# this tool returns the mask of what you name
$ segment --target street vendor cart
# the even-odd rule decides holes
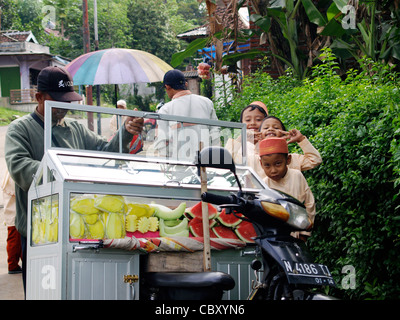
[[[168,122],[170,128],[201,129],[200,131],[219,132],[218,141],[211,135],[201,141],[200,146],[209,143],[225,144],[227,139],[239,139],[246,136],[244,125],[220,121],[177,117],[136,111],[77,105],[47,101],[46,105],[45,128],[45,154],[28,193],[28,239],[27,262],[27,299],[148,299],[146,275],[154,273],[182,272],[193,273],[205,271],[203,262],[205,241],[210,248],[211,271],[219,271],[230,275],[236,283],[234,289],[224,292],[223,299],[246,299],[250,291],[254,272],[249,266],[254,257],[255,248],[248,234],[239,228],[243,222],[233,220],[215,207],[208,205],[209,238],[203,237],[202,228],[201,179],[195,158],[182,160],[165,154],[161,156],[154,149],[156,133],[142,135],[143,149],[136,154],[122,153],[121,148],[115,152],[103,152],[65,149],[52,146],[50,117],[52,108],[63,108],[71,110],[67,117],[89,112],[102,113],[103,120],[114,113],[121,121],[123,116],[136,116]],[[206,168],[207,188],[215,193],[226,194],[237,191],[236,180],[232,173],[224,169]],[[251,168],[238,164],[236,173],[243,185],[243,190],[255,193],[266,186]],[[243,150],[243,164],[245,164],[245,150]]]

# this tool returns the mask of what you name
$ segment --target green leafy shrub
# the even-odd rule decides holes
[[[240,97],[234,101],[231,112],[225,113],[237,118],[225,119],[238,121],[238,112],[250,101],[260,100],[267,104],[271,115],[279,117],[287,128],[296,128],[306,135],[321,154],[324,162],[318,167],[304,173],[316,198],[317,212],[314,230],[308,244],[316,260],[328,265],[339,287],[329,292],[339,298],[350,299],[400,299],[400,214],[399,192],[400,177],[400,100],[399,77],[388,67],[382,67],[377,63],[364,60],[370,67],[368,72],[358,74],[352,70],[348,72],[346,80],[342,80],[334,71],[336,65],[334,57],[329,50],[324,50],[321,63],[313,69],[313,78],[304,80],[300,83],[287,77],[275,80],[264,74],[258,74],[253,78],[245,79],[245,85]],[[346,281],[342,268],[348,265],[353,266],[356,273],[355,288],[346,289],[342,288],[342,281]],[[296,147],[291,146],[292,151],[297,151]]]

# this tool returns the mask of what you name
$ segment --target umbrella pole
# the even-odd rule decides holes
[[[115,106],[117,110],[118,107],[117,103],[118,99],[117,84],[115,84],[114,87],[115,95],[114,100],[115,98]],[[119,128],[119,122],[120,118],[117,114],[116,118],[117,122],[117,128]]]
[[[117,109],[118,95],[118,86],[119,85],[115,84],[115,106]],[[119,134],[119,152],[122,153],[122,136],[123,135]],[[118,115],[116,116],[117,124],[117,128],[119,128],[119,120],[122,119],[120,115]],[[121,122],[121,126],[123,125]]]
[[[101,124],[101,113],[97,113],[97,121],[98,133],[100,136],[102,131]],[[96,85],[96,94],[97,106],[99,106],[101,105],[100,100],[100,85]]]
[[[115,91],[115,106],[117,109],[118,95],[118,86],[119,85],[115,84],[115,89],[114,87]]]

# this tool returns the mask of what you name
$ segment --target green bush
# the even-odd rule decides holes
[[[241,108],[253,100],[260,100],[267,104],[270,114],[279,117],[287,128],[296,128],[306,135],[322,155],[323,163],[318,167],[304,173],[316,198],[317,212],[314,230],[308,244],[316,260],[329,266],[339,288],[328,292],[342,299],[400,299],[400,256],[400,217],[399,213],[400,157],[400,100],[399,77],[393,73],[391,68],[364,60],[365,64],[370,66],[369,72],[358,74],[352,70],[348,72],[346,80],[342,80],[335,72],[336,65],[335,58],[329,50],[325,50],[322,57],[322,63],[314,68],[312,78],[299,82],[287,76],[274,81],[266,74],[259,73],[255,77],[245,79],[243,90],[238,98],[234,100],[230,111],[223,113],[229,116],[223,120],[238,121]],[[356,273],[355,288],[346,289],[341,286],[346,283],[348,273],[342,273],[342,267],[352,265]],[[291,146],[293,153],[298,149]]]

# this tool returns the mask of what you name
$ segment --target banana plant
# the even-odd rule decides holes
[[[252,14],[249,19],[254,22],[262,31],[260,38],[269,38],[269,42],[273,42],[270,32],[273,20],[279,25],[279,27],[282,34],[287,41],[290,51],[288,56],[283,52],[272,52],[271,54],[292,69],[294,75],[300,78],[304,78],[305,72],[304,63],[303,63],[298,50],[298,32],[297,34],[298,23],[296,17],[302,1],[288,0],[274,0],[276,1],[271,1],[266,9],[267,14],[263,16],[259,14]],[[276,47],[273,43],[271,47]]]
[[[377,0],[373,1],[360,1],[358,8],[348,4],[348,0],[333,0],[330,5],[326,13],[326,19],[321,13],[319,19],[314,18],[318,15],[318,10],[314,5],[311,0],[302,0],[304,6],[310,21],[318,26],[321,35],[332,37],[333,41],[330,47],[334,50],[335,54],[344,58],[351,56],[358,60],[363,56],[365,56],[375,61],[382,60],[388,61],[391,56],[396,59],[400,59],[400,45],[399,10],[393,3],[392,20],[382,21]],[[364,17],[360,18],[362,12],[366,13]],[[394,1],[399,6],[399,0]],[[378,26],[378,19],[381,20]]]

